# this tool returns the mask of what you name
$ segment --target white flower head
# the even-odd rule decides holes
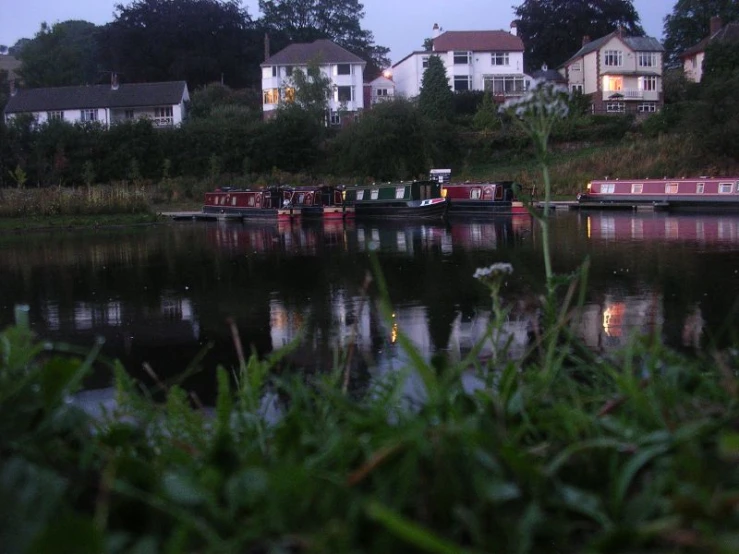
[[[512,273],[513,271],[513,266],[508,263],[496,263],[484,268],[477,268],[473,276],[475,278],[481,280],[487,280],[497,278],[501,278]]]
[[[571,95],[564,86],[541,79],[535,79],[529,89],[522,96],[510,99],[503,103],[500,108],[500,112],[513,112],[519,119],[532,115],[543,115],[553,118],[565,118],[569,113],[569,100]]]

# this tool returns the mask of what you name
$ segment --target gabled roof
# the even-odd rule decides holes
[[[664,48],[658,40],[652,37],[643,37],[621,36],[618,30],[587,43],[577,52],[560,66],[560,68],[579,58],[583,57],[588,54],[597,51],[615,37],[619,38],[628,48],[635,52],[664,52]]]
[[[545,66],[541,68],[541,69],[531,72],[531,76],[533,79],[565,84],[567,83],[567,79],[559,72],[553,69],[549,69]]]
[[[705,38],[697,44],[689,48],[679,55],[683,58],[697,54],[705,51],[709,44],[716,41],[721,42],[728,42],[739,41],[739,23],[735,22],[730,22],[724,26],[712,35]]]
[[[524,46],[521,38],[507,31],[499,30],[492,31],[446,31],[439,36],[433,39],[433,48],[435,52],[454,51],[477,51],[481,52],[504,51],[524,52]]]
[[[165,82],[130,84],[120,84],[117,90],[113,90],[109,84],[103,85],[61,87],[47,88],[19,89],[9,99],[5,109],[6,113],[34,112],[94,108],[125,108],[176,105],[188,96],[186,81]]]
[[[393,68],[397,66],[413,56],[430,56],[436,54],[432,51],[427,51],[423,50],[425,51],[416,51],[412,52],[391,66],[393,67]]]
[[[317,60],[322,64],[343,63],[365,64],[366,62],[361,58],[335,43],[327,39],[318,39],[311,43],[295,43],[288,46],[282,50],[271,56],[262,63],[261,67],[280,65],[305,65],[312,61]]]

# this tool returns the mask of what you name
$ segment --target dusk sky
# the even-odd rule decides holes
[[[514,18],[512,5],[520,5],[516,0],[364,0],[365,14],[362,26],[374,33],[376,44],[389,47],[391,60],[396,62],[414,50],[421,49],[424,38],[429,37],[434,23],[438,23],[444,30],[462,30],[509,29],[510,23]],[[100,25],[113,20],[114,7],[117,3],[130,4],[125,0],[9,0],[0,0],[0,44],[11,46],[20,38],[32,38],[38,30],[41,22],[45,21],[50,24],[71,19],[82,19]],[[673,10],[676,0],[635,0],[634,4],[640,16],[643,27],[648,35],[662,39],[663,18]],[[246,0],[242,2],[254,19],[259,16],[258,0]]]

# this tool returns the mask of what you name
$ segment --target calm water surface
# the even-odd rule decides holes
[[[40,337],[89,347],[97,336],[105,337],[104,355],[122,360],[131,373],[146,379],[140,367],[146,362],[163,378],[176,376],[203,352],[202,370],[189,383],[207,397],[212,394],[213,368],[220,363],[228,367],[237,364],[228,319],[236,321],[244,345],[263,355],[301,336],[300,346],[284,365],[310,372],[330,367],[336,351],[356,340],[359,363],[367,375],[389,368],[403,357],[394,341],[400,328],[428,357],[438,350],[461,356],[484,329],[489,316],[490,299],[486,290],[472,276],[476,268],[509,261],[515,268],[502,293],[512,312],[505,329],[513,336],[513,349],[523,350],[534,298],[544,289],[539,234],[528,217],[482,222],[442,224],[325,223],[301,224],[176,223],[162,226],[96,231],[15,234],[0,237],[0,328],[13,322],[15,304],[29,304],[31,326]],[[595,350],[608,351],[621,345],[633,333],[659,332],[665,343],[678,349],[712,341],[728,343],[736,320],[739,281],[739,216],[677,216],[650,213],[562,212],[553,215],[554,271],[570,274],[588,257],[591,263],[587,300],[579,328],[580,335]],[[363,293],[372,250],[377,254],[396,310],[392,322],[384,321],[375,305],[376,286]],[[89,387],[107,386],[108,375],[95,375]]]

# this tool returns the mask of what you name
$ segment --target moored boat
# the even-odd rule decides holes
[[[517,200],[514,181],[500,181],[498,182],[486,182],[446,183],[442,185],[442,194],[449,201],[448,212],[448,217],[460,216],[468,218],[490,217],[505,215],[527,215],[528,211],[522,202]]]
[[[355,210],[353,206],[348,206],[344,201],[342,191],[336,187],[325,185],[307,186],[285,187],[282,193],[283,205],[292,207],[299,210],[303,218],[346,219],[354,217]]]
[[[301,209],[284,202],[283,189],[279,187],[273,187],[261,189],[239,189],[227,187],[223,187],[206,193],[202,210],[205,213],[210,213],[242,216],[245,219],[292,219],[300,217]]]
[[[362,185],[348,185],[343,188],[344,200],[347,204],[355,207],[356,218],[413,219],[440,219],[444,217],[447,207],[447,202],[442,196],[440,183],[429,180],[419,181]]]
[[[647,205],[657,209],[703,210],[716,209],[739,210],[739,177],[698,177],[700,178],[658,179],[630,179],[624,180],[616,179],[594,180],[588,183],[586,192],[576,195],[580,207],[607,208],[636,208]]]

